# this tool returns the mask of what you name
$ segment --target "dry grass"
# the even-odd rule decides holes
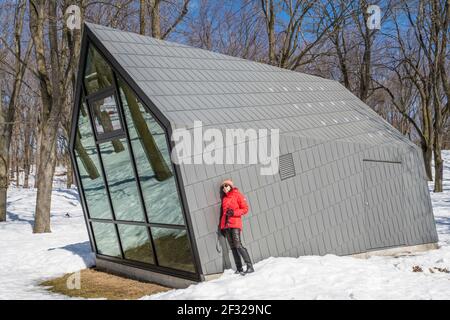
[[[67,274],[61,277],[43,282],[41,286],[49,287],[48,290],[52,292],[61,294],[72,297],[78,297],[96,299],[123,300],[128,299],[137,299],[144,296],[166,291],[171,289],[156,284],[137,281],[110,274],[92,269],[85,269],[80,271],[80,289],[69,289],[67,285],[67,280],[73,274]]]

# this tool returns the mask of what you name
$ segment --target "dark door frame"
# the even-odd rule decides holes
[[[366,170],[365,166],[367,163],[384,164],[393,164],[400,165],[402,171],[404,168],[401,161],[380,160],[368,159],[362,159],[362,168],[363,190],[363,203],[364,213],[365,227],[366,229],[370,227],[367,220],[368,218],[368,206],[369,204],[366,198],[367,194],[366,185],[367,184],[366,177]],[[366,230],[365,236],[366,240],[368,246],[365,247],[365,251],[369,252],[370,251],[374,251],[387,249],[395,247],[405,246],[407,243],[404,232],[402,232],[399,238],[402,243],[384,246],[372,246],[370,242],[369,234],[370,230]],[[404,184],[402,180],[401,187],[401,192],[404,193]],[[403,219],[404,213],[403,211],[396,214],[401,214]],[[400,233],[403,230],[399,230]]]

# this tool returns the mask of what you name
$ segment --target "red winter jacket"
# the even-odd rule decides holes
[[[247,214],[248,210],[248,205],[245,198],[239,191],[237,188],[233,188],[223,197],[222,202],[222,212],[220,224],[220,227],[222,230],[228,228],[238,228],[242,231],[242,221],[241,216]],[[228,224],[226,224],[226,213],[227,209],[231,209],[234,211],[234,215],[228,218]]]

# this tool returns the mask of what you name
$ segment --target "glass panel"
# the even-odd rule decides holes
[[[186,230],[174,229],[158,228],[151,228],[159,265],[191,272],[195,272],[193,259],[191,252]]]
[[[132,170],[131,160],[126,139],[124,138],[100,144],[100,151],[105,171],[113,207],[115,214],[117,220],[138,221],[144,221],[144,213],[143,213],[133,169]]]
[[[127,124],[130,136],[132,148],[136,162],[138,172],[149,221],[153,223],[158,223],[182,225],[184,224],[180,201],[177,190],[173,173],[168,146],[166,140],[165,132],[152,116],[136,98],[134,94],[127,85],[120,81],[120,92]]]
[[[153,254],[152,248],[148,236],[147,227],[143,226],[127,225],[118,225],[122,246],[124,253],[126,259],[138,261],[152,264],[154,263]]]
[[[108,64],[95,49],[91,44],[88,50],[88,54],[86,62],[85,72],[84,79],[85,87],[88,95],[89,95],[98,91],[101,89],[112,86],[113,80],[112,73],[111,69]]]
[[[120,116],[119,115],[114,95],[113,95],[97,100],[92,103],[93,117],[95,120],[95,126],[98,134],[100,134],[112,132],[117,130],[121,130]]]
[[[81,180],[81,188],[84,192],[90,217],[92,218],[107,219],[113,219],[108,201],[106,190],[102,174],[91,125],[90,122],[85,103],[82,103],[79,114],[75,145],[75,154]]]
[[[115,229],[114,224],[110,223],[93,222],[92,225],[97,248],[99,254],[111,256],[116,257],[121,257],[120,248],[118,243]]]

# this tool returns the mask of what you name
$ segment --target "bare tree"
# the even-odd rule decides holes
[[[22,51],[22,36],[24,16],[26,5],[26,1],[18,1],[16,5],[14,17],[14,43],[12,51],[14,55],[14,68],[13,72],[14,76],[12,91],[6,108],[2,107],[1,91],[0,94],[0,221],[6,221],[6,204],[8,181],[9,151],[13,126],[15,119],[15,109],[22,86],[22,82],[26,68],[26,62],[29,58],[32,47],[30,41],[24,55]],[[5,40],[2,41],[7,45]]]
[[[40,144],[39,149],[39,161],[37,185],[37,196],[34,227],[32,232],[36,233],[51,232],[50,223],[50,214],[52,185],[56,162],[56,143],[63,107],[66,103],[66,98],[72,83],[72,76],[76,55],[73,48],[64,43],[64,38],[70,32],[64,24],[60,33],[58,29],[57,1],[29,0],[29,20],[30,32],[34,45],[36,66],[39,82],[42,106],[38,131]],[[63,6],[62,11],[66,11]],[[47,34],[44,33],[47,28]]]
[[[353,16],[355,24],[361,36],[362,42],[362,52],[361,67],[359,71],[360,76],[359,83],[358,97],[363,101],[366,102],[369,96],[369,92],[371,84],[372,76],[371,70],[372,64],[372,51],[373,39],[377,31],[376,29],[370,29],[367,23],[366,23],[370,14],[367,12],[368,4],[366,0],[359,0],[357,10],[353,12]],[[363,14],[359,14],[360,11]]]
[[[433,141],[435,171],[434,192],[443,192],[443,168],[442,149],[444,137],[444,129],[449,116],[450,106],[450,81],[447,71],[449,68],[449,55],[450,51],[449,47],[450,23],[450,0],[431,0],[431,27],[430,40],[432,44],[434,56],[433,63],[434,110],[435,117],[434,120],[434,143]]]
[[[268,43],[268,62],[279,67],[295,70],[299,67],[313,62],[321,54],[319,50],[313,50],[325,42],[326,37],[346,12],[346,10],[344,10],[332,20],[326,18],[324,12],[328,11],[332,1],[318,1],[312,0],[306,1],[298,0],[294,1],[282,0],[261,0],[261,6],[263,19],[265,20]]]
[[[448,109],[442,93],[445,82],[449,78],[445,75],[446,65],[448,66],[448,23],[449,18],[448,7],[448,0],[438,1],[429,1],[419,0],[413,4],[405,0],[401,0],[401,5],[394,17],[396,46],[394,48],[392,55],[396,65],[395,69],[401,69],[401,73],[397,77],[401,77],[403,82],[409,82],[414,86],[419,98],[417,100],[417,108],[420,112],[416,118],[412,118],[407,113],[403,114],[413,125],[419,137],[424,159],[426,172],[429,180],[432,180],[432,174],[431,161],[434,153],[435,167],[435,192],[442,192],[442,176],[443,172],[441,152],[444,125],[448,117]],[[388,91],[391,98],[398,96],[397,92],[390,89]],[[405,21],[408,25],[408,32],[405,32]]]
[[[149,0],[148,9],[150,13],[150,17],[152,25],[152,37],[159,39],[166,39],[175,29],[183,20],[188,13],[190,0],[183,0],[181,5],[181,9],[178,9],[176,4],[169,1],[167,1],[168,8],[166,8],[167,12],[164,14],[161,13],[161,4],[164,2],[161,0]],[[176,12],[171,18],[168,12]],[[165,28],[161,26],[165,24]],[[161,23],[161,18],[163,20]]]
[[[64,112],[62,113],[61,126],[62,132],[65,142],[65,146],[68,146],[68,142],[70,138],[73,112],[74,97],[76,85],[76,81],[78,64],[81,47],[81,29],[68,30],[66,28],[62,36],[62,43],[63,49],[62,56],[72,55],[71,63],[74,65],[68,70],[69,72],[68,77],[70,81],[66,96],[64,103]],[[68,150],[63,151],[64,157],[64,165],[66,168],[66,187],[70,189],[73,184],[73,169]],[[79,0],[77,4],[80,9],[80,24],[84,24],[84,19],[87,2],[86,0]],[[68,7],[73,1],[65,1],[63,9]]]
[[[382,55],[385,49],[385,44],[389,39],[379,30],[375,28],[369,28],[368,22],[369,16],[368,10],[369,6],[368,2],[364,0],[354,1],[350,2],[342,0],[340,1],[335,1],[328,6],[328,10],[323,11],[326,17],[331,22],[336,21],[333,26],[333,30],[329,34],[329,41],[331,45],[331,50],[327,53],[328,59],[332,69],[337,70],[329,74],[345,86],[363,101],[371,105],[375,105],[370,99],[371,95],[375,92],[377,88],[373,82],[374,74],[378,70],[374,70],[374,66],[382,63],[383,56]],[[388,2],[378,3],[381,9],[381,25],[384,25],[391,15],[392,4],[389,0]],[[369,4],[375,4],[378,2],[372,2]]]
[[[240,7],[236,8],[232,0],[218,2],[206,0],[202,0],[199,4],[196,14],[187,23],[188,27],[184,32],[187,43],[193,46],[223,53],[229,55],[258,61],[262,61],[266,60],[265,47],[265,27],[262,19],[260,19],[260,7],[258,3],[253,1],[244,1]]]

